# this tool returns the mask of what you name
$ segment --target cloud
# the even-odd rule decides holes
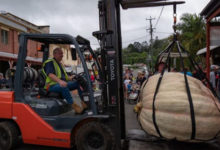
[[[51,33],[67,33],[75,36],[79,34],[85,37],[90,40],[94,48],[98,47],[97,40],[92,36],[92,32],[99,30],[98,0],[0,0],[0,10],[4,10],[24,19],[37,25],[50,25]],[[145,8],[137,9],[121,10],[121,23],[122,31],[123,47],[136,40],[141,42],[149,39],[149,33],[147,33],[146,29],[149,28],[149,22],[145,19],[151,17],[156,19],[152,21],[154,26],[159,16],[162,7],[158,7],[154,8]],[[172,7],[167,5],[164,9],[157,26],[155,30],[154,37],[157,36],[162,39],[170,34],[168,33],[172,33]],[[210,0],[200,0],[199,4],[197,0],[186,0],[186,4],[177,7],[178,18],[184,13],[200,13],[205,6]]]

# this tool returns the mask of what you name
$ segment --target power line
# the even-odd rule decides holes
[[[131,40],[121,42],[123,43],[127,43],[141,39],[146,38],[146,36],[144,36]]]
[[[97,43],[98,44],[93,43],[89,44],[92,45],[100,45]]]
[[[157,33],[168,34],[174,34],[171,32],[163,32],[157,31],[153,33]]]
[[[142,39],[146,38],[146,34],[145,36],[137,37],[137,38],[125,41],[122,41],[123,44],[131,42]],[[166,34],[172,35],[174,33],[170,32],[171,33],[167,32],[163,32],[158,31],[153,33],[157,33]],[[91,43],[91,45],[100,45],[97,43]]]
[[[145,26],[141,26],[143,27],[139,27],[131,29],[126,30],[122,30],[122,32],[128,32],[133,31],[142,30],[146,28]]]
[[[164,8],[164,6],[163,6],[160,12],[160,14],[156,22],[155,27],[155,29],[157,25],[163,12]]]

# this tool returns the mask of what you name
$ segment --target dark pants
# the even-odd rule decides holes
[[[73,99],[71,95],[70,91],[75,90],[77,89],[79,94],[80,98],[82,98],[82,90],[81,90],[79,85],[77,81],[71,81],[67,82],[67,87],[61,87],[58,83],[54,85],[49,88],[49,92],[54,92],[61,93],[63,98],[66,99],[69,104],[73,104]]]

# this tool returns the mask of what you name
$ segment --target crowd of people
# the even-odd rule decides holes
[[[127,68],[124,73],[123,77],[124,81],[124,95],[125,99],[128,99],[129,94],[133,91],[136,90],[138,90],[146,79],[147,79],[146,71],[145,70],[141,71],[138,71],[137,76],[138,77],[134,77],[133,72],[133,70],[132,70],[128,68]]]

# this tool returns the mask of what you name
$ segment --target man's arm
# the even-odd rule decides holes
[[[48,76],[49,77],[54,81],[58,83],[58,85],[59,83],[61,87],[67,87],[67,82],[64,81],[58,78],[55,74],[51,73],[49,73]]]

